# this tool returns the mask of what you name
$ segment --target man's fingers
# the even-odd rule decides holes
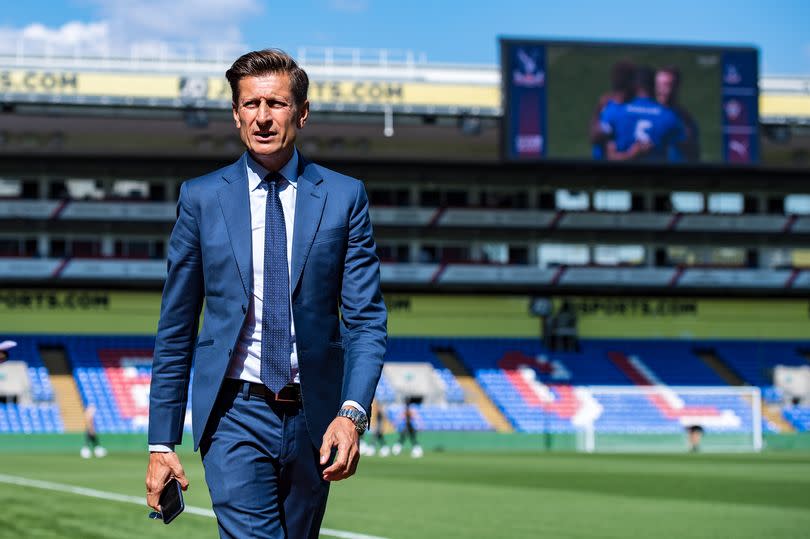
[[[146,496],[147,505],[157,511],[160,511],[159,501],[161,490],[159,489],[156,490],[153,486],[149,485],[147,487],[147,498]]]
[[[322,445],[320,449],[320,464],[325,465],[328,461],[331,451],[333,444],[332,440],[333,440],[331,432],[327,432],[324,436]]]
[[[360,457],[359,453],[353,446],[352,450],[352,454],[350,462],[346,477],[349,477],[355,474],[359,463]]]
[[[180,484],[182,489],[185,490],[188,488],[189,483],[185,475],[184,470],[182,466],[178,461],[174,462],[171,467],[172,475],[177,479]]]
[[[344,443],[340,443],[337,448],[337,452],[334,461],[331,466],[324,470],[324,473],[333,473],[336,471],[344,469],[346,467],[348,460],[348,455],[347,448]]]
[[[350,456],[349,452],[351,445],[345,442],[340,442],[338,446],[337,454],[334,463],[324,471],[324,477],[330,480],[337,480],[342,479],[349,463],[349,458]]]

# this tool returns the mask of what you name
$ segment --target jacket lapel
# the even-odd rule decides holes
[[[251,217],[246,167],[246,153],[241,158],[223,172],[223,178],[227,183],[217,191],[219,201],[236,263],[246,295],[250,297],[252,285],[252,268],[251,251],[252,245]]]
[[[290,288],[292,294],[294,294],[309,253],[315,235],[320,223],[326,199],[326,192],[321,185],[323,181],[314,166],[310,163],[299,153],[299,176],[297,184],[297,192],[293,239]]]

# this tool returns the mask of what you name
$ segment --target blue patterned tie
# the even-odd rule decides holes
[[[265,225],[262,330],[261,361],[260,376],[262,383],[276,393],[291,380],[290,347],[291,334],[290,329],[289,280],[287,256],[287,236],[283,210],[278,192],[280,185],[285,179],[280,173],[269,173],[265,179],[268,190],[266,206]]]

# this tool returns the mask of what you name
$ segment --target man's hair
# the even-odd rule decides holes
[[[636,67],[633,63],[628,60],[622,60],[617,62],[612,66],[610,75],[611,77],[611,89],[616,92],[620,92],[624,97],[631,97],[634,89],[634,82]]]
[[[648,96],[654,96],[655,76],[655,72],[650,66],[639,66],[636,72],[636,86],[637,92],[643,91]]]
[[[239,81],[245,77],[258,76],[270,74],[285,73],[289,76],[292,95],[297,106],[306,102],[309,83],[307,74],[295,61],[290,55],[279,49],[265,49],[258,51],[251,51],[239,57],[226,72],[225,75],[231,87],[232,93],[232,99],[234,106],[238,106],[239,94]]]

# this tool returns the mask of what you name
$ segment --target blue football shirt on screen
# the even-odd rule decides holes
[[[610,133],[616,144],[616,149],[621,152],[627,151],[635,142],[650,143],[653,149],[637,160],[641,161],[682,161],[681,153],[676,144],[685,140],[685,132],[681,121],[672,110],[647,97],[637,97],[629,103],[605,108],[600,116],[600,121],[606,132]]]

